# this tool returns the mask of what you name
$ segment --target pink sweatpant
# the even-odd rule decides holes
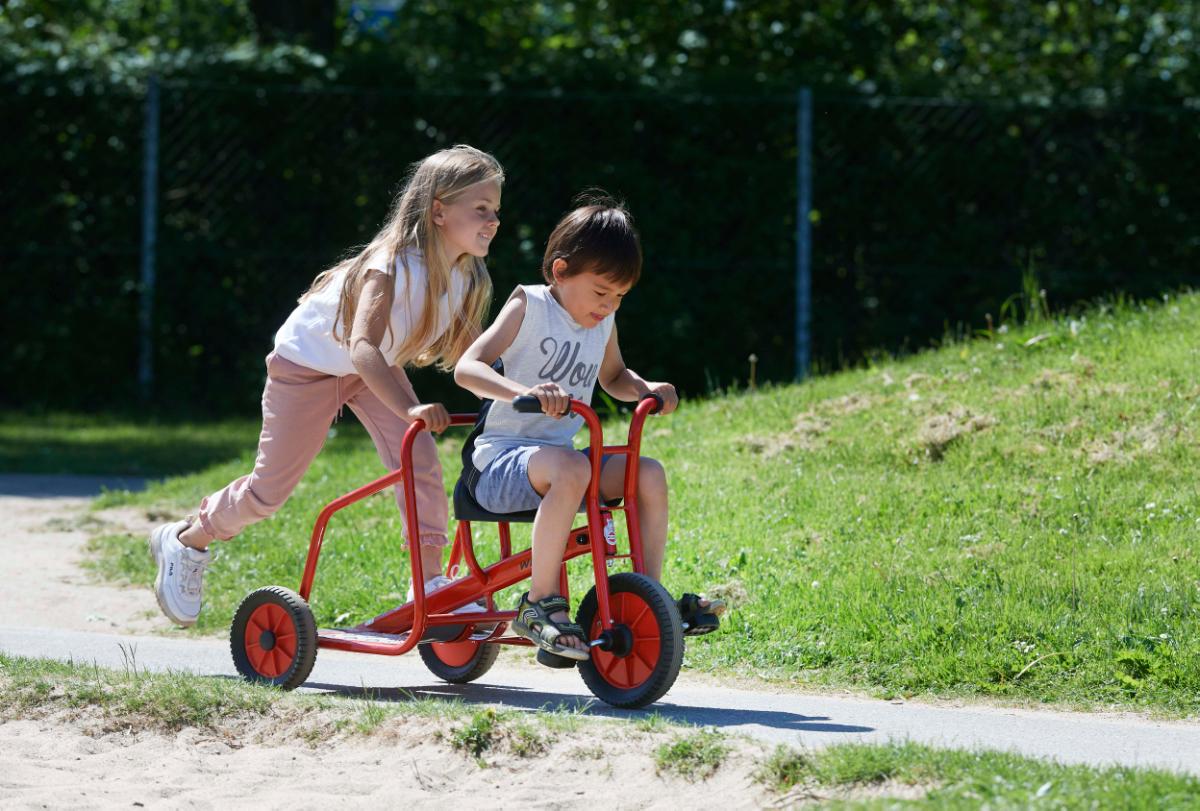
[[[254,469],[202,501],[198,517],[206,533],[226,541],[247,526],[268,517],[282,507],[325,442],[330,426],[342,405],[348,405],[368,431],[387,470],[399,470],[402,439],[409,425],[380,401],[358,375],[332,376],[298,364],[272,353],[267,356],[267,380],[262,398],[263,422]],[[437,546],[447,545],[448,505],[435,444],[430,432],[422,432],[413,447],[414,479],[419,520],[420,544]],[[411,385],[402,368],[392,367],[394,377],[415,400]],[[395,486],[395,497],[402,513],[405,509],[402,486]]]

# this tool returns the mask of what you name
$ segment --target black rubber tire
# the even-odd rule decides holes
[[[662,585],[647,576],[630,572],[615,574],[609,578],[610,595],[628,593],[636,596],[650,608],[659,637],[659,653],[650,674],[645,680],[635,686],[625,687],[611,683],[597,665],[597,657],[604,654],[599,648],[592,648],[592,658],[578,663],[580,674],[590,691],[599,699],[615,707],[627,709],[639,708],[655,702],[670,689],[679,674],[684,654],[684,639],[681,622],[675,601]],[[578,609],[576,621],[589,635],[597,610],[596,595],[594,586],[587,594]]]
[[[310,673],[315,662],[317,647],[316,625],[310,607],[296,592],[283,587],[271,586],[252,591],[242,602],[237,610],[231,627],[230,646],[235,667],[242,676],[251,682],[274,685],[286,690],[290,690],[302,685]],[[273,604],[281,608],[291,621],[291,629],[295,635],[295,649],[288,667],[276,675],[259,672],[251,661],[246,642],[246,631],[251,615],[258,609],[267,604]]]
[[[440,659],[434,643],[423,643],[418,645],[418,651],[427,668],[437,677],[450,683],[460,684],[474,681],[488,672],[498,658],[500,650],[500,644],[479,642],[474,643],[467,642],[458,644],[475,644],[478,648],[470,660],[460,666],[450,665]]]

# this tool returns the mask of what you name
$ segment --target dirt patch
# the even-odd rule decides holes
[[[0,535],[0,582],[24,584],[20,589],[0,589],[0,614],[5,625],[132,633],[164,630],[167,626],[158,609],[150,584],[124,588],[96,583],[81,567],[88,539],[103,532],[148,532],[151,524],[141,512],[126,508],[94,513],[89,510],[90,498],[78,496],[45,496],[0,495],[0,513],[5,517],[5,532]]]
[[[996,424],[996,419],[989,415],[975,415],[963,407],[956,407],[947,412],[928,417],[918,430],[917,440],[927,457],[934,461],[940,461],[949,447],[962,437],[983,430]]]
[[[1013,389],[997,389],[997,395],[1009,398],[1022,398],[1035,393],[1075,394],[1094,397],[1123,396],[1134,389],[1130,384],[1118,382],[1097,382],[1094,378],[1096,366],[1088,359],[1081,356],[1072,356],[1072,362],[1079,368],[1079,373],[1054,369],[1044,368],[1028,383]]]
[[[6,805],[25,807],[129,807],[159,805],[217,808],[245,804],[252,798],[273,807],[322,808],[432,807],[477,805],[484,796],[490,808],[565,808],[591,802],[615,808],[762,807],[772,798],[751,776],[764,747],[738,740],[712,777],[694,782],[656,772],[654,750],[674,733],[644,733],[611,725],[585,724],[579,730],[552,735],[534,757],[522,757],[506,747],[476,756],[452,748],[448,741],[454,724],[433,719],[394,717],[369,734],[345,732],[331,737],[314,736],[280,718],[242,720],[214,731],[188,728],[174,734],[136,730],[85,729],[87,718],[58,716],[11,721],[0,726],[0,768]],[[567,764],[564,778],[552,789],[542,769],[544,764]]]
[[[734,579],[729,581],[711,586],[705,592],[705,596],[711,599],[717,599],[724,600],[729,608],[734,609],[747,603],[749,597],[748,592],[741,580]]]
[[[906,390],[910,391],[914,390],[923,384],[927,384],[935,380],[929,374],[919,373],[914,373],[906,377],[903,383]]]
[[[1154,453],[1164,442],[1173,440],[1178,437],[1182,430],[1180,425],[1169,423],[1165,414],[1159,412],[1149,424],[1131,426],[1127,429],[1114,431],[1105,437],[1098,437],[1084,443],[1079,451],[1093,465],[1113,463],[1124,464],[1132,461],[1138,457]]]
[[[1076,417],[1065,423],[1053,424],[1033,431],[1034,434],[1057,444],[1063,442],[1067,437],[1080,429],[1083,425],[1082,420]]]
[[[823,401],[817,405],[817,409],[826,413],[839,416],[849,416],[868,409],[879,403],[881,398],[869,395],[854,393]]]
[[[1072,373],[1049,369],[1042,369],[1034,378],[1030,385],[1034,389],[1048,390],[1060,388],[1074,388],[1080,385],[1080,378]]]
[[[783,433],[763,436],[757,435],[749,435],[740,440],[742,446],[769,459],[782,454],[798,450],[805,451],[813,451],[823,446],[820,439],[831,427],[831,421],[819,416],[810,411],[798,415],[791,431]]]
[[[969,545],[962,549],[962,557],[968,558],[985,560],[1003,553],[1008,546],[1002,542],[994,542]]]
[[[1080,370],[1085,377],[1093,377],[1095,373],[1095,363],[1087,357],[1075,351],[1070,359]]]

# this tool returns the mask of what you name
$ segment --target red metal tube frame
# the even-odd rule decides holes
[[[448,612],[480,596],[480,588],[485,589],[490,611],[472,616],[472,621],[510,621],[516,612],[496,612],[491,594],[525,578],[531,569],[531,549],[512,556],[507,523],[500,523],[501,560],[490,566],[481,568],[474,554],[469,522],[460,520],[452,551],[452,565],[460,555],[472,574],[439,591],[435,602],[441,611],[428,614],[423,589],[414,589],[414,604],[398,607],[362,625],[359,629],[392,634],[409,633],[401,644],[335,643],[320,642],[324,646],[398,655],[413,649],[430,626],[461,623],[462,617]],[[647,398],[638,403],[631,422],[626,446],[604,446],[601,423],[594,410],[581,401],[571,400],[571,410],[582,417],[588,426],[592,474],[586,498],[587,526],[570,530],[570,538],[578,539],[586,532],[588,550],[592,555],[598,610],[603,630],[612,628],[602,516],[599,497],[600,467],[604,453],[627,455],[623,508],[625,513],[631,560],[635,572],[644,573],[637,495],[641,435],[645,419],[656,408],[655,400]],[[405,501],[405,518],[414,583],[424,583],[422,559],[412,539],[420,539],[414,482],[406,475],[412,466],[412,448],[417,437],[426,425],[419,419],[411,424],[402,441],[400,468],[329,503],[321,511],[314,526],[299,595],[308,602],[327,525],[333,514],[348,506],[401,482]],[[473,425],[477,415],[455,414],[451,416],[451,426]],[[578,543],[568,543],[564,562],[585,553]]]

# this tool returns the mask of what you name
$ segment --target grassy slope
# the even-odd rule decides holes
[[[665,462],[672,487],[672,528],[665,583],[673,590],[725,591],[736,599],[723,632],[689,644],[688,665],[890,693],[1006,696],[1087,704],[1101,701],[1192,714],[1200,707],[1200,567],[1192,543],[1200,517],[1195,480],[1200,370],[1200,296],[1184,296],[1157,306],[1108,307],[1071,319],[1039,324],[809,382],[687,403],[676,416],[651,421],[643,450]],[[272,583],[297,584],[312,518],[323,503],[377,474],[379,463],[359,428],[343,425],[284,510],[225,548],[208,581],[202,627],[219,631],[249,588]],[[404,597],[408,563],[396,546],[397,514],[390,497],[380,495],[336,518],[326,543],[312,605],[321,623],[362,619]],[[247,470],[254,454],[248,446],[240,459],[169,481],[137,496],[110,495],[107,501],[192,510],[199,497]],[[152,580],[141,539],[115,537],[98,541],[101,569],[145,584]],[[459,434],[442,443],[450,479],[456,474]],[[494,533],[486,527],[476,545],[485,559],[494,554]]]

